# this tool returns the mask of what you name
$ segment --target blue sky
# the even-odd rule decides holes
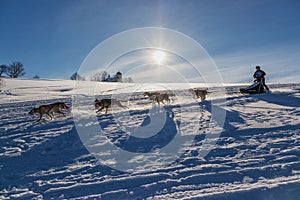
[[[267,73],[269,82],[299,82],[300,70],[300,0],[259,0],[255,1],[241,0],[219,0],[155,1],[141,0],[137,1],[99,0],[0,0],[0,25],[1,29],[0,46],[0,64],[9,64],[17,60],[24,64],[26,71],[26,77],[30,78],[37,74],[43,78],[69,79],[72,73],[76,72],[89,52],[101,42],[113,35],[129,29],[144,27],[163,27],[181,32],[193,38],[203,46],[216,63],[225,82],[246,82],[251,81],[251,77],[256,65],[260,65]]]

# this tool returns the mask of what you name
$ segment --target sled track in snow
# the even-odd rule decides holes
[[[37,123],[27,112],[33,107],[40,104],[50,103],[54,101],[66,101],[69,106],[72,101],[68,98],[63,99],[1,104],[0,141],[0,198],[25,199],[37,198],[52,199],[80,199],[84,198],[119,199],[216,199],[224,198],[232,199],[252,196],[248,194],[262,195],[267,194],[269,198],[282,199],[288,196],[292,199],[300,196],[299,192],[295,188],[299,187],[300,169],[300,121],[299,96],[299,85],[295,85],[293,92],[276,92],[272,94],[252,95],[235,95],[227,97],[227,101],[220,106],[227,114],[223,131],[214,149],[204,158],[197,157],[198,149],[203,141],[203,134],[195,138],[195,144],[174,164],[153,172],[129,174],[115,170],[99,163],[85,148],[79,139],[71,114],[65,118],[59,117],[54,120]],[[199,103],[205,106],[204,115],[199,121],[201,131],[206,132],[209,115],[209,101]],[[132,114],[142,117],[148,113],[142,110],[147,108],[147,99],[142,100],[146,104],[138,110],[132,110]],[[106,126],[113,128],[114,124],[110,123],[111,114],[99,115],[99,120],[105,120]],[[115,140],[127,140],[120,135],[113,135]],[[177,111],[175,105],[171,105],[174,115]],[[138,99],[133,101],[137,106],[140,99]]]

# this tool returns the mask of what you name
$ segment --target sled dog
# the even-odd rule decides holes
[[[159,106],[161,101],[164,105],[165,104],[164,101],[166,101],[169,105],[170,103],[170,95],[166,93],[160,94],[162,93],[156,92],[146,92],[145,91],[144,96],[148,96],[150,99],[151,101],[152,99],[152,103],[158,103]]]
[[[205,100],[208,93],[208,89],[203,89],[205,90],[201,89],[189,89],[189,90],[194,96],[194,97],[198,99],[199,98],[201,98],[201,101]]]
[[[28,112],[30,113],[28,114],[32,115],[36,113],[39,113],[40,115],[37,121],[40,121],[43,115],[46,114],[50,117],[51,121],[54,117],[54,113],[58,113],[63,115],[65,118],[65,114],[60,110],[69,110],[69,107],[63,102],[57,102],[55,103],[46,105],[42,105],[37,108],[34,108]]]
[[[115,99],[102,99],[100,100],[96,99],[94,103],[95,108],[98,109],[96,112],[97,113],[101,112],[104,108],[106,109],[105,112],[105,114],[107,114],[108,108],[112,106],[112,105],[116,105],[120,107],[128,109],[128,107],[121,104],[120,101],[119,101]]]

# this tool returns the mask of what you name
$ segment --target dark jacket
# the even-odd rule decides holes
[[[259,70],[255,71],[255,73],[253,75],[254,78],[259,79],[264,79],[264,78],[266,74],[263,70]]]

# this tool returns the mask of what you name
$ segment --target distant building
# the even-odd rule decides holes
[[[107,75],[109,76],[101,81],[105,82],[123,82],[122,79],[122,73],[118,71],[113,77],[110,77],[110,75]]]

